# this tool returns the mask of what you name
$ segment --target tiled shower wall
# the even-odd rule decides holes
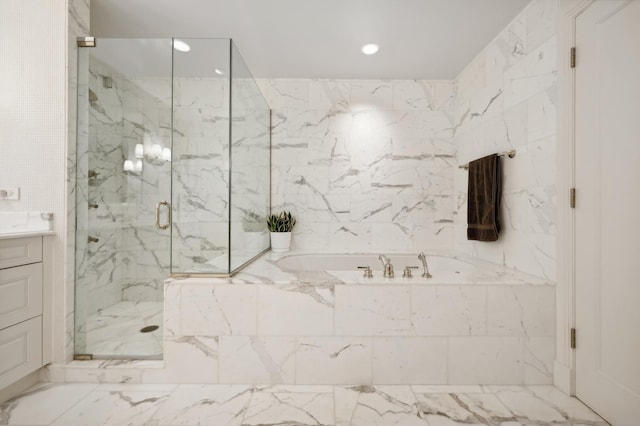
[[[294,248],[338,251],[444,249],[451,249],[453,238],[453,170],[456,164],[453,140],[452,119],[455,83],[448,81],[311,80],[258,80],[273,112],[272,151],[272,205],[274,210],[289,209],[299,219],[291,242]]]
[[[555,281],[556,207],[555,166],[556,131],[556,74],[557,50],[556,46],[557,0],[535,0],[459,74],[454,117],[454,138],[459,164],[479,157],[512,148],[517,150],[516,158],[503,160],[502,234],[499,241],[492,243],[470,242],[466,240],[466,215],[467,171],[455,168],[455,249],[477,257]]]

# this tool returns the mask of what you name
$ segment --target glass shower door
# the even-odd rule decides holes
[[[79,52],[77,185],[76,198],[77,229],[76,238],[75,353],[95,358],[162,359],[162,338],[163,282],[170,274],[170,229],[172,113],[171,103],[172,39],[98,39],[95,47],[81,48]]]

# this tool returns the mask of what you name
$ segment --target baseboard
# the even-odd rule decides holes
[[[39,382],[39,370],[37,370],[8,386],[3,389],[0,389],[0,403],[7,401],[23,393],[28,389],[34,385]]]

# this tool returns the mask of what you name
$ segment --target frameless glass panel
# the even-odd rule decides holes
[[[229,270],[229,145],[230,41],[226,39],[180,39],[190,49],[186,52],[175,50],[174,55],[173,98],[173,183],[172,192],[173,214],[172,239],[172,274],[227,274]]]
[[[157,359],[162,357],[162,314],[163,282],[169,276],[170,258],[170,233],[166,216],[169,206],[161,204],[161,228],[156,226],[156,204],[170,200],[171,162],[171,39],[97,39],[96,47],[79,50],[77,173],[76,207],[77,217],[76,247],[75,348],[76,354],[91,354],[95,358],[148,358]]]
[[[269,248],[269,236],[266,226],[266,219],[270,205],[270,109],[236,46],[232,42],[231,49],[232,72],[231,85],[231,111],[232,115],[231,138],[231,236],[230,265],[232,272],[265,250]]]

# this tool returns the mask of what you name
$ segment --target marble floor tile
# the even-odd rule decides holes
[[[166,389],[157,389],[157,385],[149,385],[149,390],[142,390],[141,385],[133,385],[133,390],[128,390],[127,386],[120,385],[119,389],[115,388],[110,390],[102,389],[93,391],[85,398],[57,419],[51,426],[121,426],[125,425],[132,426],[144,426],[154,413],[173,391]]]
[[[299,426],[308,425],[334,425],[333,392],[296,392],[292,391],[282,392],[272,392],[268,391],[256,391],[253,396],[242,425],[295,425]]]
[[[249,386],[233,385],[179,385],[168,400],[160,407],[147,424],[149,426],[182,425],[241,425],[253,393],[253,389]]]
[[[58,417],[93,391],[98,386],[95,384],[38,384],[19,397],[0,405],[0,425],[49,425]]]
[[[272,386],[228,385],[62,384],[39,384],[18,397],[0,405],[0,425],[46,426],[121,425],[164,426],[213,426],[234,425],[239,426],[310,425],[361,426],[391,425],[404,426],[445,426],[464,425],[493,426],[566,426],[573,425],[604,426],[608,424],[578,400],[564,394],[552,386],[491,386],[409,385],[387,386],[278,385]]]

